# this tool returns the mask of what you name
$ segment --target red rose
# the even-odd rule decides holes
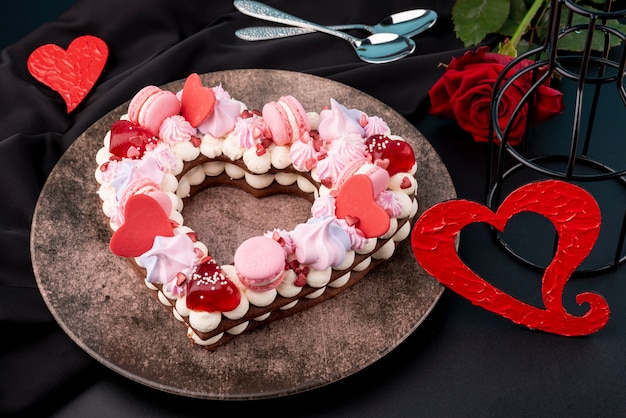
[[[512,58],[501,54],[487,52],[489,47],[481,47],[474,51],[469,51],[459,58],[453,58],[442,76],[429,91],[431,103],[430,115],[456,120],[460,127],[470,133],[477,142],[487,142],[491,117],[491,98],[495,82],[499,75]],[[532,125],[539,123],[564,111],[562,93],[548,86],[549,79],[536,90]],[[502,130],[507,125],[515,108],[531,85],[531,72],[515,81],[502,95],[498,112],[498,120]],[[512,145],[518,144],[521,140],[525,130],[529,105],[525,104],[513,122],[508,135],[508,142]],[[518,64],[516,69],[520,69],[534,62],[525,60]],[[509,73],[514,73],[515,69]]]

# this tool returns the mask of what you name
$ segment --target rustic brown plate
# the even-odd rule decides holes
[[[115,256],[108,249],[110,234],[96,193],[95,156],[109,127],[128,108],[126,103],[105,116],[80,136],[59,161],[44,186],[34,214],[31,241],[32,261],[39,288],[47,305],[62,328],[80,347],[101,363],[124,376],[153,388],[190,397],[213,399],[256,399],[282,396],[310,390],[342,379],[372,364],[396,347],[420,325],[440,298],[444,288],[420,268],[413,256],[408,238],[402,243],[390,261],[378,267],[363,280],[337,297],[306,311],[240,336],[212,351],[190,344],[185,327],[173,318],[171,310],[160,304],[134,274],[125,260]],[[285,94],[291,94],[300,99],[306,109],[319,110],[333,98],[350,108],[357,108],[386,120],[393,132],[403,136],[416,149],[419,213],[436,203],[456,196],[447,170],[434,150],[419,132],[398,113],[374,98],[345,85],[316,76],[276,70],[232,70],[202,75],[204,86],[221,85],[234,97],[256,108]],[[186,223],[198,232],[201,239],[222,263],[229,263],[233,247],[251,233],[263,233],[268,226],[282,227],[307,220],[308,203],[293,196],[274,196],[260,201],[236,189],[217,189],[200,193],[185,209]],[[174,90],[181,88],[183,80],[163,87]]]

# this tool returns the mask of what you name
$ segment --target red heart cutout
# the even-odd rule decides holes
[[[610,308],[604,298],[597,293],[585,292],[577,295],[576,300],[579,305],[587,302],[589,309],[584,316],[574,316],[566,312],[562,299],[564,286],[575,270],[584,260],[592,249],[598,237],[601,221],[600,209],[593,196],[580,187],[559,180],[549,180],[525,185],[511,193],[502,203],[496,213],[484,205],[464,200],[454,200],[437,204],[426,211],[415,224],[411,238],[412,249],[418,262],[427,272],[449,288],[479,306],[527,327],[561,335],[574,336],[588,335],[599,330],[608,322]],[[455,241],[462,228],[476,222],[488,223],[502,232],[511,217],[522,212],[532,212],[542,215],[552,222],[558,234],[558,245],[553,259],[542,276],[542,296],[545,310],[525,303],[490,284],[476,274],[460,259],[456,250]]]
[[[195,267],[193,272],[186,282],[187,290],[186,295],[186,301],[187,307],[193,310],[211,312],[228,312],[237,308],[240,302],[241,295],[237,286],[224,275],[220,266],[214,260],[210,259],[204,261]]]
[[[363,174],[359,174],[349,178],[341,187],[338,192],[336,199],[336,217],[340,219],[346,219],[348,223],[353,224],[362,231],[365,237],[369,238],[381,236],[388,231],[390,224],[390,220],[389,216],[386,212],[376,201],[374,195],[374,190],[372,182],[368,176]]]
[[[200,78],[197,73],[192,73],[187,78],[183,87],[181,102],[181,115],[194,127],[198,126],[207,119],[207,118],[213,111],[216,99],[212,89],[203,86]]]
[[[108,48],[105,42],[98,37],[86,35],[76,38],[69,45],[67,51],[54,44],[47,44],[39,47],[32,52],[27,61],[28,70],[33,77],[61,95],[67,106],[68,114],[83,100],[92,88],[102,72],[108,56]]]
[[[161,206],[156,200],[149,196],[140,194],[129,197],[124,210],[125,221],[113,234],[110,243],[110,248],[113,253],[119,256],[126,257],[138,257],[152,248],[155,236],[161,236],[170,237],[174,235],[171,223]]]

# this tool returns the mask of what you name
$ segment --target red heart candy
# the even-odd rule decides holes
[[[199,126],[213,111],[216,99],[212,89],[203,86],[200,78],[197,73],[192,73],[187,78],[183,88],[181,100],[181,115],[194,127]]]
[[[136,257],[140,256],[152,248],[155,236],[161,236],[170,237],[174,235],[171,223],[161,206],[156,200],[149,196],[140,194],[129,197],[124,210],[125,221],[113,234],[110,243],[110,248],[113,253],[119,256],[126,257]]]
[[[68,114],[83,100],[95,84],[103,70],[108,56],[108,48],[105,42],[96,36],[82,36],[73,40],[66,50],[54,44],[47,44],[39,47],[32,52],[28,58],[27,65],[29,72],[36,79],[61,95],[66,104]]]
[[[385,162],[381,166],[386,168],[391,177],[399,172],[410,172],[415,162],[415,157],[414,152],[410,144],[402,140],[393,140],[384,135],[373,135],[366,140],[366,145],[373,158],[373,162],[380,160]],[[388,159],[388,166],[384,167],[387,161],[383,161]]]
[[[437,204],[426,211],[415,224],[411,238],[412,249],[417,260],[427,272],[448,287],[476,305],[530,328],[567,336],[578,336],[591,334],[599,330],[608,322],[610,308],[604,298],[596,293],[584,292],[577,295],[576,300],[579,305],[587,303],[590,308],[584,316],[574,316],[566,312],[562,300],[564,286],[577,267],[582,263],[594,246],[600,230],[601,216],[597,202],[588,192],[577,186],[559,180],[549,180],[525,185],[511,193],[502,203],[495,213],[484,205],[464,200],[453,200]],[[558,245],[553,259],[542,276],[542,295],[545,310],[528,304],[497,288],[474,273],[459,257],[456,250],[455,241],[462,228],[476,222],[488,223],[502,232],[511,217],[522,212],[532,212],[542,215],[552,222],[558,234]]]
[[[220,266],[213,260],[209,259],[196,266],[193,272],[186,282],[187,289],[186,298],[186,303],[188,308],[196,311],[215,312],[228,312],[237,308],[240,302],[241,295],[239,289],[223,273]]]
[[[142,157],[146,150],[146,146],[150,143],[156,144],[157,140],[149,130],[134,123],[127,120],[118,120],[111,125],[110,144],[110,152],[114,155],[120,158],[127,158],[138,159]]]
[[[345,219],[350,223],[356,222],[355,226],[360,229],[367,238],[377,237],[386,233],[390,225],[390,220],[389,216],[386,212],[376,201],[374,197],[374,191],[372,183],[369,177],[363,174],[359,174],[349,178],[341,187],[338,192],[336,199],[336,217],[340,219]]]

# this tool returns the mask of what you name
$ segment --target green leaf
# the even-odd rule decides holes
[[[558,49],[570,51],[583,51],[588,31],[585,28],[584,30],[576,31],[563,36],[558,42]],[[592,44],[592,49],[598,51],[604,50],[604,31],[596,30],[593,35]],[[626,25],[616,20],[608,20],[606,25],[624,33],[626,30]],[[579,24],[585,25],[589,22],[587,18],[578,15],[574,15],[572,26]],[[620,44],[621,40],[617,37],[613,35],[610,35],[610,46],[614,47]],[[566,16],[563,15],[561,27],[564,28],[566,23]]]
[[[522,20],[528,11],[529,8],[524,0],[510,0],[510,10],[509,15],[499,30],[498,34],[509,37],[513,35],[520,24]]]
[[[454,6],[452,15],[456,34],[463,42],[466,47],[477,45],[489,34],[497,33],[509,15],[510,5],[509,0],[457,0]]]

